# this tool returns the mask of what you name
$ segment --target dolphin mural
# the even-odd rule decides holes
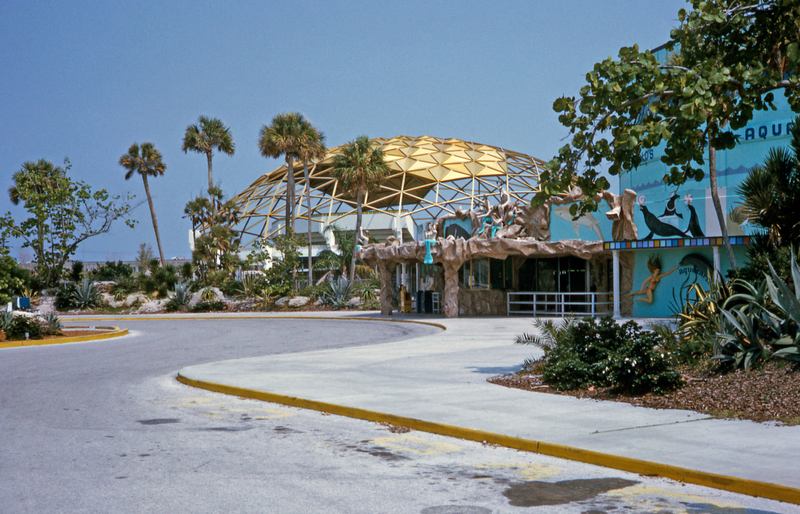
[[[554,209],[554,214],[559,218],[572,224],[574,230],[577,236],[580,237],[580,232],[579,227],[583,226],[588,228],[595,232],[600,241],[604,241],[604,239],[599,222],[593,217],[591,213],[586,213],[576,220],[573,220],[573,217],[569,210],[569,207],[565,205],[561,205]]]

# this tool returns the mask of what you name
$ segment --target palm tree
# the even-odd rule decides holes
[[[294,212],[295,202],[294,197],[295,189],[293,160],[301,158],[300,150],[304,136],[303,126],[308,123],[301,113],[284,113],[275,116],[269,126],[263,125],[261,130],[258,144],[260,152],[264,157],[277,158],[284,155],[287,165],[287,187],[285,219],[285,231],[288,236],[290,231],[294,234],[294,222],[295,216]]]
[[[311,251],[312,245],[311,208],[311,191],[308,167],[308,161],[323,158],[326,152],[324,141],[325,137],[323,133],[311,125],[309,121],[302,125],[302,143],[299,150],[300,157],[303,162],[303,168],[306,191],[306,212],[307,218],[308,254],[308,278],[307,282],[310,286],[313,280],[312,267],[312,258]]]
[[[150,209],[152,221],[156,237],[162,268],[165,263],[158,227],[156,216],[148,183],[147,177],[150,176],[156,177],[164,174],[167,165],[163,162],[161,153],[157,150],[153,144],[149,142],[145,142],[141,146],[135,143],[130,147],[128,153],[120,157],[119,164],[128,170],[125,176],[126,180],[130,179],[136,172],[141,175],[143,182]]]
[[[356,248],[362,220],[362,204],[365,194],[378,188],[389,172],[389,168],[384,159],[381,147],[372,147],[368,136],[362,135],[355,141],[349,143],[343,148],[341,153],[335,156],[332,172],[343,190],[356,197],[356,211],[357,215],[353,251],[349,273],[349,280],[352,284],[355,277]]]
[[[800,117],[796,117],[790,131],[790,149],[778,148],[771,148],[762,166],[756,166],[737,188],[737,192],[743,199],[744,206],[750,218],[767,231],[767,241],[769,245],[782,246],[797,242],[800,238],[800,163]]]
[[[208,168],[208,178],[209,188],[213,188],[212,159],[213,149],[233,156],[235,147],[230,130],[224,125],[222,121],[216,118],[210,118],[201,115],[199,118],[199,125],[188,125],[183,140],[182,149],[186,154],[190,150],[199,153],[203,153],[207,156]]]

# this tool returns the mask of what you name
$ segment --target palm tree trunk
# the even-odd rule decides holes
[[[285,220],[285,232],[288,236],[290,228],[294,234],[294,184],[293,163],[293,159],[288,153],[286,157],[287,169],[287,182]]]
[[[212,161],[212,154],[210,151],[206,153],[207,157],[208,167],[209,196],[211,197],[212,207],[212,213],[216,215],[216,201],[213,195],[211,195],[211,190],[213,187]]]
[[[362,211],[363,191],[359,188],[357,195],[357,216],[354,241],[353,253],[351,259],[349,274],[349,280],[350,284],[354,284],[356,256],[359,239],[358,237],[362,221]]]
[[[210,151],[206,153],[207,157],[208,167],[208,175],[209,189],[210,189],[214,186],[213,182],[212,165],[212,154]]]
[[[146,175],[142,175],[145,190],[149,205],[153,225],[157,241],[161,264],[162,268],[165,264],[165,261],[161,243],[160,238],[156,216],[152,200]]]
[[[308,275],[307,284],[308,286],[312,285],[313,278],[312,269],[312,240],[311,219],[310,212],[311,214],[310,186],[309,175],[308,171],[307,160],[304,159],[303,163],[305,184],[306,188],[307,228],[308,242]]]
[[[738,269],[734,253],[731,246],[724,213],[721,206],[717,182],[716,155],[716,149],[709,143],[709,175],[712,200],[719,222],[724,246],[728,255],[731,267],[734,269]]]

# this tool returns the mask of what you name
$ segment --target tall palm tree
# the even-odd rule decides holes
[[[300,157],[303,162],[303,168],[306,192],[306,214],[308,218],[307,223],[308,251],[308,278],[307,282],[310,286],[313,280],[312,267],[312,258],[311,251],[312,247],[311,206],[311,191],[308,167],[308,161],[324,158],[326,152],[326,148],[324,142],[325,137],[323,133],[314,127],[309,121],[302,125],[302,143],[299,150]]]
[[[165,264],[165,261],[160,238],[156,216],[148,183],[147,176],[157,177],[164,174],[166,167],[161,154],[152,143],[146,142],[141,145],[134,143],[129,149],[127,154],[122,155],[119,161],[120,165],[128,170],[125,176],[126,180],[130,179],[135,173],[141,174],[150,209],[152,221],[156,237],[162,268]]]
[[[190,150],[198,153],[202,153],[207,156],[208,168],[208,178],[209,188],[214,187],[212,169],[212,155],[214,149],[232,156],[234,153],[235,147],[230,129],[224,125],[222,121],[216,118],[210,118],[201,115],[199,118],[199,125],[188,125],[183,140],[182,149],[186,154]]]
[[[363,134],[355,141],[348,143],[343,149],[341,153],[335,156],[332,172],[343,190],[356,197],[356,210],[357,214],[353,250],[349,272],[349,280],[352,284],[355,277],[356,248],[362,220],[362,204],[365,194],[378,188],[389,172],[389,168],[384,159],[381,147],[372,147],[369,137]]]
[[[767,231],[767,243],[780,246],[798,242],[800,238],[800,167],[800,117],[796,117],[790,131],[790,148],[771,148],[763,164],[754,168],[737,188],[737,192],[743,199],[744,206],[750,218]]]
[[[283,113],[275,116],[269,126],[263,125],[261,130],[258,144],[260,152],[264,157],[277,158],[284,155],[287,165],[287,187],[285,219],[285,234],[294,233],[295,205],[294,159],[301,159],[300,150],[303,139],[303,126],[308,123],[301,113]]]

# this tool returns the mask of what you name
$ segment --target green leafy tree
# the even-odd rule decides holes
[[[284,156],[287,164],[287,184],[285,222],[285,234],[294,233],[295,205],[295,194],[294,161],[301,158],[301,149],[308,136],[304,131],[304,126],[311,126],[301,113],[284,113],[275,116],[269,126],[263,124],[258,143],[260,152],[264,157],[273,158]]]
[[[226,279],[232,277],[240,263],[238,255],[240,240],[238,232],[232,229],[238,222],[240,218],[240,211],[233,200],[225,200],[222,192],[219,188],[213,187],[208,190],[209,197],[197,197],[187,203],[184,212],[191,221],[193,226],[193,233],[201,233],[194,241],[193,259],[203,285],[219,285]]]
[[[230,129],[224,125],[222,121],[216,118],[209,118],[205,116],[199,116],[199,125],[189,125],[186,130],[183,140],[182,149],[185,153],[192,151],[206,155],[208,166],[208,187],[213,189],[212,158],[214,149],[232,156],[235,150],[235,146]]]
[[[161,243],[157,220],[148,183],[148,176],[156,177],[164,174],[166,167],[161,154],[152,143],[146,142],[141,145],[134,143],[129,149],[128,153],[121,156],[119,162],[127,171],[124,179],[128,180],[135,174],[139,174],[142,178],[150,210],[152,222],[156,237],[159,254],[162,266],[164,266],[165,260]]]
[[[30,217],[18,223],[9,211],[0,222],[6,237],[20,239],[23,247],[31,248],[35,256],[37,275],[45,286],[54,285],[61,277],[65,264],[76,251],[78,246],[87,239],[108,232],[114,221],[121,219],[131,227],[136,223],[128,218],[132,207],[128,204],[133,197],[111,196],[105,189],[94,192],[88,184],[70,179],[66,174],[71,167],[69,160],[65,159],[66,169],[59,168],[44,160],[26,163],[13,177],[14,183],[9,192],[12,202],[22,203]]]
[[[578,185],[588,198],[572,208],[573,215],[596,210],[595,193],[609,187],[608,181],[600,175],[599,166],[609,162],[608,172],[613,175],[634,170],[641,162],[642,150],[664,145],[663,162],[670,167],[663,181],[676,186],[690,179],[702,180],[707,156],[711,195],[731,264],[736,269],[736,262],[730,245],[718,191],[716,172],[716,151],[734,148],[736,142],[735,131],[745,126],[752,118],[754,111],[774,108],[774,91],[782,89],[793,110],[800,110],[799,60],[800,18],[795,1],[724,0],[710,1],[694,0],[692,11],[680,10],[680,26],[671,33],[672,40],[666,46],[667,51],[678,52],[674,58],[662,63],[649,51],[641,52],[637,46],[621,48],[618,59],[609,58],[594,65],[578,98],[560,97],[554,104],[560,122],[571,131],[572,141],[563,147],[541,175],[542,190],[532,202],[538,206],[552,195]]]
[[[362,221],[362,205],[365,194],[379,188],[381,183],[389,173],[389,168],[384,159],[383,152],[380,147],[373,147],[368,136],[362,135],[356,140],[347,144],[340,154],[335,155],[332,173],[339,183],[340,188],[356,198],[356,220],[355,235],[359,234]],[[354,237],[354,243],[349,272],[349,280],[352,284],[355,277],[356,245],[359,237]]]

